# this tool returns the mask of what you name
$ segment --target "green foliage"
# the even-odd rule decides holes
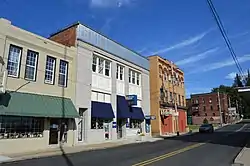
[[[204,117],[203,124],[208,124],[208,120],[205,118]]]
[[[242,84],[241,78],[237,73],[236,76],[234,80],[233,87],[243,87],[243,82]]]
[[[250,86],[250,72],[248,68],[248,72],[246,80],[246,85],[244,86]]]

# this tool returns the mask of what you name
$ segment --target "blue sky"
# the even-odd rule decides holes
[[[232,78],[237,70],[222,37],[219,32],[211,13],[205,0],[194,0],[190,1],[184,0],[51,0],[36,1],[32,0],[2,0],[0,7],[0,17],[4,17],[12,21],[13,24],[27,30],[46,37],[69,24],[79,21],[106,35],[124,45],[140,53],[145,56],[156,54],[173,61],[183,69],[185,73],[186,94],[208,92],[212,88],[221,84],[232,85]],[[220,16],[240,62],[243,70],[248,70],[250,59],[250,23],[249,19],[250,13],[250,0],[213,0],[215,6]]]

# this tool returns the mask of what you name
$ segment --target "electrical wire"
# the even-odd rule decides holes
[[[244,78],[244,73],[240,64],[234,50],[230,41],[225,31],[225,29],[217,12],[212,2],[212,0],[207,0],[207,2],[212,13],[217,24],[222,35],[224,40],[225,40],[227,46],[234,61],[238,70],[239,70],[240,75],[244,82],[247,81]]]

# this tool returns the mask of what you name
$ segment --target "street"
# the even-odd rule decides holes
[[[250,137],[250,121],[243,121],[240,123],[226,126],[218,130],[211,134],[202,134],[196,133],[196,134],[177,137],[170,138],[160,141],[148,143],[132,144],[119,147],[102,150],[95,150],[86,152],[82,152],[68,155],[49,157],[28,160],[2,164],[4,166],[52,166],[56,165],[65,166],[96,166],[100,165],[115,166],[143,166],[147,165],[162,166],[170,165],[171,166],[223,166],[229,166],[240,151],[244,146]]]

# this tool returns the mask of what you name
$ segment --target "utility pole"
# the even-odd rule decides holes
[[[219,105],[219,109],[220,115],[219,113],[220,117],[220,124],[222,128],[222,117],[221,106],[220,99],[220,95],[219,88],[217,92],[217,93]]]
[[[176,130],[177,136],[179,136],[179,128],[178,123],[177,112],[178,114],[177,105],[176,98],[177,96],[175,92],[175,87],[174,89],[175,83],[174,72],[173,67],[173,63],[171,60],[171,68],[172,82],[172,86],[173,96],[174,100],[173,98],[175,110],[176,116],[175,115],[176,128],[177,132]]]

